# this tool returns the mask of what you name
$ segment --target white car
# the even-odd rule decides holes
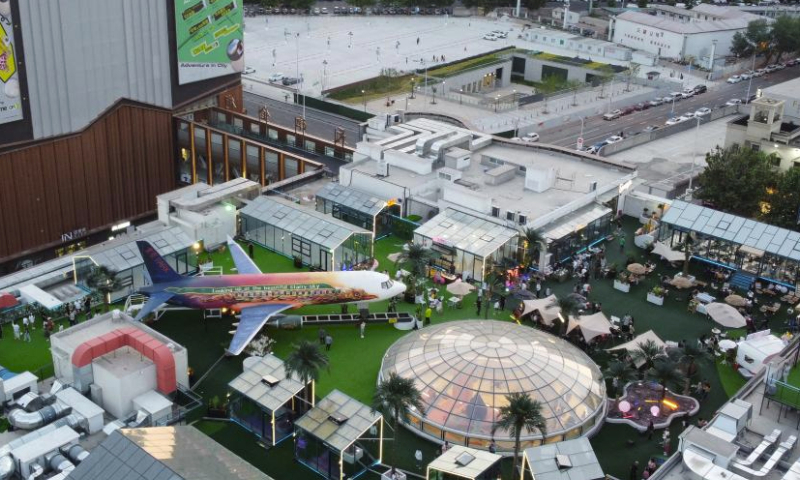
[[[742,77],[739,75],[733,75],[727,79],[727,83],[732,84],[738,83],[742,81]]]
[[[727,106],[741,105],[742,102],[741,99],[732,99],[727,102],[726,103]]]
[[[695,116],[700,117],[702,117],[710,114],[711,113],[711,109],[707,107],[702,107],[695,112]]]
[[[495,37],[500,38],[507,38],[507,32],[496,30],[491,32]]]
[[[664,102],[664,101],[661,97],[657,97],[655,98],[649,102],[651,106],[655,107],[656,106],[662,105]]]
[[[755,73],[754,71],[748,71],[743,73],[739,76],[743,79],[741,80],[747,80],[752,79]]]
[[[485,34],[483,37],[483,39],[492,41],[496,41],[498,38],[497,36],[492,33],[488,33],[490,34]]]
[[[684,122],[688,120],[688,118],[681,116],[677,117],[675,117],[671,118],[665,122],[665,125],[669,126]]]
[[[246,66],[243,71],[242,74],[245,75],[252,74],[256,72],[256,70],[252,67]]]
[[[692,97],[696,93],[694,89],[695,88],[690,88],[688,87],[683,89],[682,94],[683,98],[688,98]]]
[[[528,142],[538,142],[540,139],[539,133],[532,132],[530,133],[529,133],[523,137],[522,138],[523,141]]]
[[[665,97],[664,96],[665,102],[680,101],[683,97],[681,92],[671,92],[670,94]]]
[[[754,73],[755,78],[756,77],[760,77],[764,75],[766,72],[766,70],[762,68],[758,68]]]
[[[623,140],[623,137],[616,135],[615,135],[606,139],[605,141],[607,144],[611,144],[619,142]]]
[[[282,73],[276,73],[269,76],[268,81],[273,83],[278,82],[279,82],[284,78],[284,74]]]
[[[682,117],[684,117],[688,119],[694,118],[695,114],[695,112],[687,112],[683,114],[682,113]]]

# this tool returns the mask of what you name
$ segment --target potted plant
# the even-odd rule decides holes
[[[302,258],[299,256],[294,256],[293,259],[294,267],[297,268],[301,268],[303,267]]]
[[[627,293],[630,291],[631,286],[628,273],[625,271],[620,271],[617,275],[614,281],[614,289]]]
[[[212,418],[227,418],[227,404],[220,400],[219,396],[215,396],[208,402],[208,416]]]
[[[657,305],[662,306],[664,302],[664,292],[663,288],[659,286],[655,286],[653,289],[648,292],[647,297],[647,301]]]
[[[201,271],[206,271],[214,267],[212,256],[207,252],[204,251],[198,255],[198,266]]]

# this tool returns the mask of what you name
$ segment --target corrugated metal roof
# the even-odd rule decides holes
[[[530,465],[530,470],[534,478],[538,480],[593,480],[606,478],[588,439],[584,437],[525,449],[524,454],[527,458]],[[568,458],[572,466],[568,468],[560,468],[556,461],[556,455],[562,455]]]
[[[339,453],[344,451],[382,417],[379,413],[373,413],[370,407],[350,397],[338,390],[333,390],[295,423],[295,427],[303,430],[326,443],[335,451]],[[330,419],[331,415],[346,418],[343,423],[337,424]]]
[[[665,214],[662,222],[680,229],[695,232],[749,247],[796,261],[800,261],[800,233],[718,211],[713,209],[692,204],[682,201],[674,201]]]
[[[352,235],[357,233],[372,234],[366,231],[322,213],[309,209],[280,198],[260,196],[240,210],[240,215],[244,215],[284,230],[309,241],[330,249],[336,248]]]
[[[370,216],[376,216],[386,205],[386,201],[361,191],[343,186],[337,183],[329,183],[315,194],[317,197],[336,203],[366,214]]]
[[[67,477],[71,480],[86,480],[105,479],[126,480],[152,480],[156,479],[173,480],[183,480],[184,478],[173,471],[163,463],[145,452],[142,448],[116,430],[99,445],[92,450],[89,456],[76,467]]]
[[[722,18],[714,20],[700,21],[694,20],[690,22],[680,21],[664,16],[657,16],[639,12],[633,12],[629,11],[616,16],[616,20],[623,20],[681,34],[693,34],[729,30],[746,29],[750,20],[742,17]]]
[[[582,208],[570,213],[543,227],[543,236],[548,239],[553,240],[558,240],[582,228],[586,227],[590,223],[610,213],[611,209],[602,205],[593,203]]]

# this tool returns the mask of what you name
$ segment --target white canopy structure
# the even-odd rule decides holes
[[[746,320],[733,306],[722,303],[715,302],[709,304],[705,307],[707,315],[718,324],[728,328],[738,328],[746,326]]]
[[[606,316],[602,312],[598,312],[587,316],[581,316],[576,319],[574,318],[570,318],[567,334],[575,328],[580,328],[582,334],[587,343],[598,336],[610,334],[612,325]]]
[[[684,261],[685,259],[684,253],[677,251],[673,250],[667,245],[662,242],[655,242],[653,247],[652,253],[661,256],[665,261],[671,262]]]
[[[666,347],[666,343],[662,340],[651,330],[639,335],[630,341],[606,350],[609,351],[614,351],[625,350],[629,352],[632,352],[638,349],[641,345],[645,344],[648,340],[652,340],[663,351]],[[644,362],[644,360],[640,359],[635,362],[636,367],[639,368]]]
[[[538,310],[543,320],[546,325],[552,325],[552,322],[557,319],[560,313],[560,308],[554,305],[557,301],[557,297],[555,295],[551,295],[542,299],[528,300],[523,301],[524,308],[521,317]]]

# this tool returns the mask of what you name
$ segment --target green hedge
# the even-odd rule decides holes
[[[305,96],[305,104],[307,107],[343,116],[360,122],[364,122],[372,118],[372,114],[346,106],[318,99],[310,96]],[[302,105],[303,99],[303,95],[295,95],[295,102]]]

